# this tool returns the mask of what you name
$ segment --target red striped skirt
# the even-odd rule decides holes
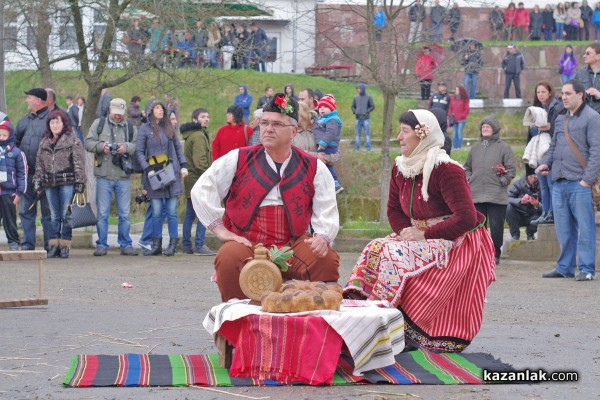
[[[405,339],[433,351],[456,352],[464,350],[480,329],[486,292],[490,283],[495,280],[494,247],[486,228],[479,228],[452,242],[444,240],[403,241],[395,234],[374,240],[366,246],[353,270],[345,292],[358,292],[371,300],[386,300],[394,307],[398,307],[403,312],[406,323]]]

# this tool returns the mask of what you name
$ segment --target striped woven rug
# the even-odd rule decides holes
[[[260,381],[249,378],[229,377],[227,369],[219,368],[217,355],[165,355],[143,354],[124,354],[122,355],[75,355],[63,384],[70,387],[141,386],[187,386],[191,385],[210,386],[234,386],[279,385],[274,381]],[[341,357],[332,385],[369,384],[483,384],[482,369],[497,371],[511,371],[512,367],[495,359],[490,355],[481,353],[447,354],[438,354],[420,350],[398,354],[394,365],[370,371],[361,377],[352,375],[353,367],[350,358]]]

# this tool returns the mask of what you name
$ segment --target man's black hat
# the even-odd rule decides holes
[[[289,97],[283,93],[278,93],[273,96],[272,100],[263,107],[263,112],[275,112],[287,115],[294,119],[298,122],[298,114],[299,106],[297,101]]]
[[[47,99],[47,93],[45,89],[43,88],[34,88],[25,92],[26,95],[31,95],[39,98],[43,101],[46,101]]]

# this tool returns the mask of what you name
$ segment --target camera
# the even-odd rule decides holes
[[[117,151],[119,147],[119,144],[115,143],[109,143],[111,144],[107,144],[108,149],[109,147],[110,153],[113,157],[117,155]]]
[[[132,161],[129,155],[130,154],[125,153],[123,154],[114,154],[112,158],[112,163],[122,169],[127,175],[134,173],[134,170]]]
[[[149,202],[149,198],[144,194],[140,194],[135,197],[135,201],[137,204],[141,204],[145,202]]]

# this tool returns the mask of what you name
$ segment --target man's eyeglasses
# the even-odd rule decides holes
[[[584,55],[595,55],[591,52],[585,52]]]
[[[273,122],[265,120],[260,120],[259,125],[260,127],[265,129],[269,128],[270,125],[273,129],[278,130],[282,129],[286,127],[294,126],[296,125],[290,124],[284,124],[283,122],[277,121],[273,121]]]

